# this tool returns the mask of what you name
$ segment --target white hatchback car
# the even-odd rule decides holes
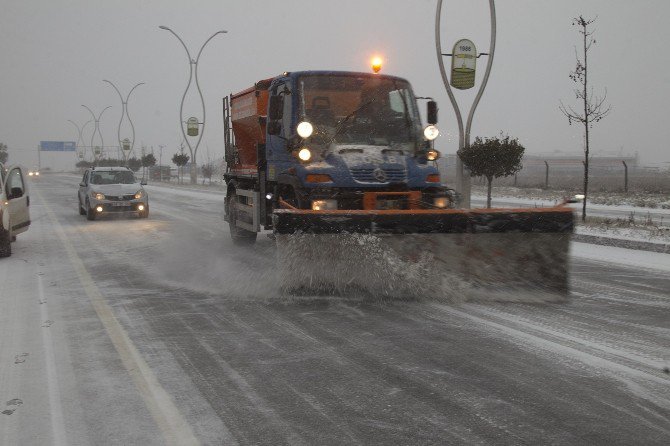
[[[135,213],[142,218],[148,217],[149,213],[148,195],[142,186],[147,182],[138,182],[131,170],[125,167],[94,167],[86,170],[79,188],[78,197],[78,206],[80,215],[86,215],[88,220],[93,220],[98,216],[115,213]]]
[[[9,257],[11,254],[11,244],[16,238],[17,234],[27,231],[31,222],[29,212],[30,198],[28,192],[27,185],[23,169],[17,166],[13,166],[6,168],[0,163],[0,257]]]

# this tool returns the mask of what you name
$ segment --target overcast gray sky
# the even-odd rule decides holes
[[[36,162],[36,146],[40,140],[77,140],[76,128],[66,120],[84,124],[91,116],[80,104],[85,104],[98,113],[107,105],[113,106],[102,116],[101,127],[105,145],[117,145],[117,130],[122,108],[117,94],[103,79],[114,81],[124,95],[138,82],[147,82],[130,97],[129,110],[136,128],[136,148],[143,144],[156,151],[162,144],[164,161],[177,151],[182,138],[179,128],[179,104],[188,79],[188,62],[178,39],[157,26],[166,24],[180,35],[194,55],[206,39],[218,29],[229,30],[208,43],[199,62],[200,85],[206,98],[207,124],[197,161],[223,156],[221,97],[284,71],[323,69],[367,71],[370,55],[380,53],[386,61],[383,71],[410,79],[416,94],[435,97],[439,102],[441,135],[436,147],[449,154],[457,149],[456,119],[440,78],[435,52],[434,22],[437,0],[238,0],[177,1],[171,0],[28,0],[16,1],[0,0],[0,140],[9,146],[11,161],[30,165]],[[502,131],[519,138],[530,153],[582,153],[583,128],[569,124],[558,108],[559,100],[576,105],[569,75],[575,64],[575,49],[580,37],[571,21],[574,16],[596,17],[596,43],[589,55],[589,79],[598,95],[606,89],[612,109],[610,116],[596,125],[591,135],[594,154],[639,154],[643,163],[668,166],[670,131],[667,108],[670,101],[670,53],[666,47],[670,39],[670,3],[666,0],[497,0],[498,36],[492,75],[473,122],[472,136],[493,136]],[[471,38],[481,52],[489,52],[489,17],[487,0],[444,0],[442,45],[446,53],[459,38]],[[187,98],[185,116],[200,115],[194,87]],[[476,89],[457,94],[462,110],[468,111]],[[484,56],[477,61],[480,80],[487,60]],[[89,145],[93,124],[84,131],[85,144]],[[123,136],[130,133],[124,120]]]

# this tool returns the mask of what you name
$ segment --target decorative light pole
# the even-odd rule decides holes
[[[134,86],[132,88],[124,100],[123,96],[119,90],[111,81],[103,79],[103,82],[107,82],[115,89],[119,96],[122,104],[122,112],[117,131],[117,135],[119,146],[122,150],[122,152],[126,166],[127,166],[128,158],[133,148],[135,140],[135,129],[128,111],[128,100],[134,89],[141,85],[144,85],[144,82],[138,83]],[[126,138],[121,141],[121,126],[125,115],[127,117],[131,127],[132,137],[131,139]]]
[[[440,35],[441,11],[443,0],[438,0],[435,23],[435,37],[437,58],[443,82],[450,100],[454,108],[457,119],[459,131],[459,150],[469,146],[471,126],[474,114],[488,81],[494,57],[496,36],[496,18],[494,0],[489,0],[491,29],[489,53],[481,53],[477,55],[473,44],[469,49],[467,43],[460,48],[458,44],[470,42],[464,39],[456,43],[452,54],[442,53]],[[464,89],[473,87],[475,59],[483,55],[489,56],[484,78],[470,110],[464,131],[462,115],[452,91],[443,62],[443,56],[459,57],[463,62],[459,68],[456,63],[452,63],[452,84],[455,88]],[[461,207],[470,209],[470,201],[471,197],[469,172],[465,170],[461,160],[457,155],[457,191],[461,196]]]
[[[91,121],[91,120],[87,121],[81,128],[73,121],[72,120],[68,120],[68,122],[72,123],[76,128],[78,133],[77,146],[77,150],[78,158],[82,160],[84,159],[85,155],[85,145],[83,150],[79,150],[80,145],[84,146],[83,145],[83,139],[82,135],[85,128]]]
[[[98,161],[101,155],[104,148],[104,141],[100,129],[99,122],[103,113],[112,106],[108,106],[103,109],[97,117],[95,115],[91,109],[85,105],[82,104],[82,107],[86,108],[91,114],[93,118],[95,125],[94,130],[91,136],[91,147],[93,151],[94,161]],[[97,131],[100,137],[101,146],[93,146],[93,143],[96,131]]]
[[[207,39],[201,47],[195,59],[192,58],[188,49],[183,41],[173,30],[168,27],[161,25],[159,28],[170,32],[180,41],[186,52],[189,61],[190,71],[189,79],[180,104],[180,128],[189,148],[191,156],[191,163],[190,176],[192,185],[197,183],[197,167],[196,160],[197,150],[202,138],[205,127],[205,119],[206,113],[204,99],[199,83],[198,74],[198,61],[203,50],[209,41],[219,34],[228,33],[224,29],[216,32]],[[188,118],[189,125],[188,136],[199,136],[193,148],[184,129],[184,124],[183,107],[185,98],[194,76],[197,89],[200,97],[202,110],[202,121],[198,123],[198,119],[194,117]],[[198,125],[203,126],[198,132]]]

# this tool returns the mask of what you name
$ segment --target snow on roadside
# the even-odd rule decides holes
[[[571,242],[570,255],[577,258],[585,259],[607,263],[612,263],[648,269],[652,269],[670,272],[670,255],[661,253],[635,250],[630,249],[607,246],[587,244],[588,243]]]
[[[576,234],[600,237],[606,237],[621,240],[626,240],[644,242],[663,244],[670,244],[670,230],[662,230],[652,231],[641,228],[619,228],[613,227],[607,228],[600,226],[582,226],[578,225],[575,229]]]

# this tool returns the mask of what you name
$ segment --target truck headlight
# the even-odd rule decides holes
[[[439,132],[438,128],[434,125],[429,125],[424,128],[424,137],[429,141],[436,139],[439,134]]]
[[[440,155],[439,151],[435,150],[430,150],[426,152],[426,159],[429,161],[433,161],[437,160],[440,156]]]
[[[299,136],[303,138],[307,138],[312,135],[313,131],[313,127],[312,124],[306,121],[303,121],[298,124],[296,129]]]
[[[447,197],[437,197],[433,199],[434,203],[434,206],[438,208],[446,208],[448,207],[450,203],[450,199]]]
[[[305,162],[310,160],[312,156],[311,152],[308,148],[304,147],[300,149],[298,153],[298,157],[300,160]]]
[[[95,192],[91,192],[92,199],[93,198],[97,200],[105,200],[105,196],[104,194]]]
[[[337,210],[337,200],[331,199],[325,199],[323,200],[313,200],[312,203],[312,210]]]
[[[135,199],[140,199],[144,197],[145,196],[145,192],[143,190],[139,190],[134,196]]]

